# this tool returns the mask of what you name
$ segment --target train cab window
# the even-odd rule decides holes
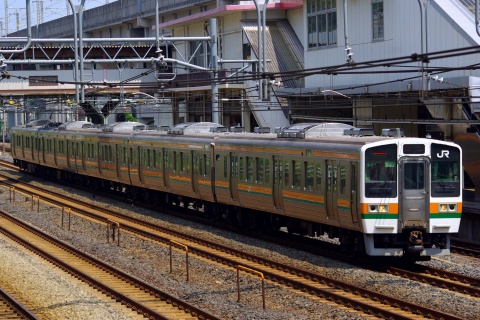
[[[256,158],[256,183],[261,184],[265,183],[264,182],[264,159],[262,158]]]
[[[443,197],[460,196],[460,152],[458,148],[433,143],[431,146],[431,156],[432,160],[431,165],[431,191],[433,197]]]
[[[252,183],[254,179],[254,159],[251,157],[246,157],[247,171],[246,169],[247,177],[247,182],[248,182]]]
[[[293,171],[293,188],[294,188],[298,189],[301,188],[301,175],[302,169],[301,162],[299,161],[293,161],[292,167]]]
[[[370,148],[365,151],[365,196],[374,198],[378,197],[389,198],[393,198],[397,196],[397,145],[393,144],[388,145],[384,145]]]

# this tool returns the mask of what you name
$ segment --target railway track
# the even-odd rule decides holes
[[[459,319],[455,316],[407,302],[339,281],[330,278],[266,259],[201,239],[179,231],[169,229],[109,210],[89,204],[83,204],[79,201],[67,198],[63,195],[43,191],[20,182],[2,178],[2,183],[14,185],[18,190],[29,194],[33,193],[37,196],[59,206],[71,201],[72,210],[77,214],[105,223],[114,220],[123,231],[127,231],[142,237],[167,245],[173,242],[180,243],[188,248],[189,253],[197,255],[233,268],[243,266],[261,273],[272,282],[287,286],[295,290],[300,290],[309,294],[329,300],[352,309],[359,310],[367,314],[382,318],[410,319],[417,318],[426,318]]]
[[[35,320],[39,320],[39,318],[29,311],[28,308],[23,305],[12,296],[0,288],[0,319],[14,319]]]
[[[478,243],[472,243],[459,239],[452,239],[451,251],[455,253],[461,254],[466,256],[470,256],[476,258],[480,258],[480,247]]]
[[[112,222],[113,220],[120,225],[122,229],[143,236],[168,244],[170,240],[169,235],[175,236],[177,241],[182,241],[186,240],[196,243],[203,243],[203,239],[193,238],[192,236],[183,234],[177,231],[159,227],[159,226],[110,210],[74,199],[61,194],[43,190],[42,188],[32,186],[30,184],[4,177],[7,180],[2,180],[2,175],[0,175],[0,182],[16,188],[16,190],[27,194],[34,195],[59,207],[65,207],[66,200],[70,203],[69,208],[77,213],[107,224]],[[380,264],[372,264],[370,260],[357,261],[353,262],[365,267],[388,273],[415,281],[470,295],[476,297],[480,297],[480,280],[475,278],[431,267],[414,265],[415,268],[409,265],[394,267],[390,265]],[[178,214],[169,208],[162,208],[163,211],[168,214]],[[149,230],[162,232],[163,235],[150,234]],[[205,243],[205,247],[214,247],[218,244],[209,243]],[[222,247],[218,249],[227,252],[232,249]],[[244,256],[243,252],[234,252],[233,255]],[[260,258],[253,256],[248,259],[255,261]],[[267,260],[265,264],[271,264]],[[307,249],[305,246],[301,249]]]
[[[113,299],[150,319],[192,319],[217,320],[218,318],[212,315],[162,291],[76,249],[22,222],[5,212],[0,211],[0,231],[20,244],[67,272],[87,283]]]

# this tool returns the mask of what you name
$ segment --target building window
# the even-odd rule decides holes
[[[384,19],[383,0],[373,0],[372,3],[372,26],[373,34],[372,36],[373,40],[383,40],[384,38]]]
[[[336,0],[307,0],[307,17],[308,39],[308,47],[311,48],[319,47],[337,44],[337,19]]]

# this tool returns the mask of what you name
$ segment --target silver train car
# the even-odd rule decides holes
[[[221,125],[212,123],[185,123],[165,131],[132,122],[117,123],[107,126],[96,126],[88,122],[70,122],[56,126],[44,120],[11,129],[11,145],[14,162],[23,170],[50,177],[69,180],[96,189],[102,188],[117,191],[152,204],[174,204],[195,209],[198,213],[226,223],[269,230],[278,230],[286,227],[288,232],[310,236],[327,234],[338,239],[346,250],[362,251],[371,256],[399,256],[422,257],[450,254],[450,234],[458,232],[462,209],[463,170],[461,148],[454,143],[429,139],[403,137],[399,129],[385,129],[379,137],[366,130],[342,124],[324,123],[318,124],[308,123],[293,125],[274,133],[231,132]]]

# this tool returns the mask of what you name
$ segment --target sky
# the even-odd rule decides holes
[[[8,20],[8,34],[17,30],[17,14],[18,16],[19,30],[26,28],[26,0],[0,0],[0,35],[3,36],[6,34],[7,18]],[[31,25],[34,26],[42,19],[41,11],[37,13],[37,7],[41,8],[43,3],[43,22],[45,22],[66,16],[72,13],[72,11],[68,0],[30,0],[30,7],[31,11],[30,18]],[[85,0],[85,9],[89,9],[117,0]],[[82,2],[79,0],[73,0],[73,5],[78,5]],[[6,10],[6,3],[8,6],[8,10]]]

